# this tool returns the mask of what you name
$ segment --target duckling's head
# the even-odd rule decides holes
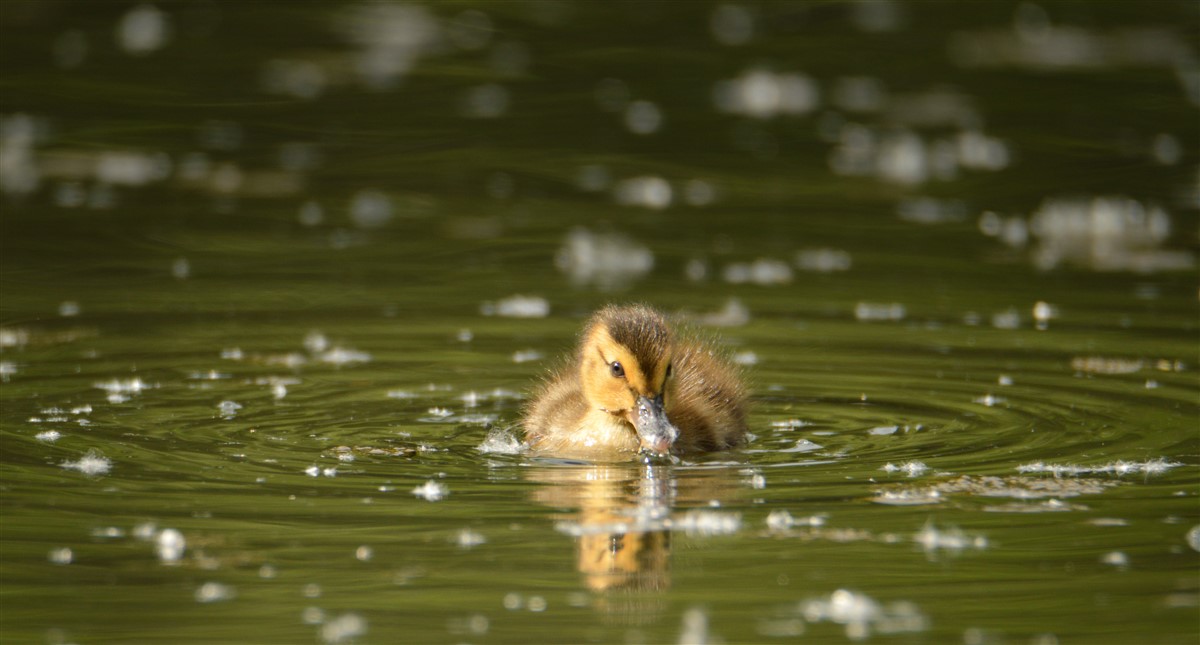
[[[585,330],[580,347],[581,382],[587,402],[624,422],[638,435],[642,449],[657,455],[667,455],[678,435],[678,429],[669,421],[664,408],[667,384],[671,375],[673,336],[664,318],[650,307],[636,306],[610,306],[596,313]]]

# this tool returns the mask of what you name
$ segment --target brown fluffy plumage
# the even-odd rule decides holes
[[[610,460],[630,458],[642,450],[682,454],[725,449],[742,443],[747,429],[746,395],[737,370],[714,350],[693,338],[677,338],[661,314],[645,305],[609,306],[595,313],[585,327],[573,361],[551,376],[527,408],[523,423],[527,441],[534,451],[545,454]]]

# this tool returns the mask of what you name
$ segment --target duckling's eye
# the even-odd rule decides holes
[[[625,376],[625,372],[622,365],[617,361],[615,361],[610,364],[610,368],[612,376],[615,377],[620,378]]]
[[[672,364],[668,364],[665,374],[666,377],[670,377],[672,374],[673,368]]]

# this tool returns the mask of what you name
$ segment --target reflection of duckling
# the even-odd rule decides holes
[[[527,469],[525,477],[542,485],[529,493],[534,501],[559,510],[572,509],[558,530],[577,536],[577,566],[588,588],[598,592],[613,590],[662,590],[671,587],[672,532],[665,527],[676,508],[706,506],[714,500],[727,502],[743,487],[735,470],[719,468],[682,469],[656,464],[617,464],[539,466]],[[638,608],[629,606],[620,611],[616,605],[608,605],[609,609],[618,613],[638,613]],[[642,609],[657,613],[662,608],[644,607]]]
[[[662,315],[647,306],[609,306],[595,313],[585,327],[574,362],[551,377],[528,408],[524,420],[527,442],[538,453],[605,459],[626,458],[644,450],[657,455],[726,449],[743,441],[746,430],[746,397],[736,369],[705,345],[690,339],[676,339]]]

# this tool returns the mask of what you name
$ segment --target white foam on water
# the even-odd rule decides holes
[[[940,550],[944,550],[957,552],[969,549],[986,549],[989,543],[985,537],[976,535],[969,535],[956,528],[939,529],[931,523],[927,523],[920,531],[912,536],[913,541],[921,546],[929,556]]]
[[[195,592],[194,597],[197,603],[209,603],[233,599],[237,596],[235,587],[215,582],[206,582],[199,587]]]
[[[514,295],[494,302],[490,301],[482,303],[480,310],[484,316],[494,316],[518,318],[544,318],[549,314],[550,308],[549,302],[545,298],[534,296]]]
[[[413,489],[412,493],[416,496],[430,502],[434,502],[439,501],[448,495],[449,491],[447,487],[434,480],[429,480],[422,485]]]
[[[464,549],[469,549],[483,544],[487,542],[486,537],[479,533],[470,529],[464,529],[460,530],[455,536],[454,543]]]
[[[76,470],[88,476],[96,476],[108,474],[112,467],[112,462],[96,450],[92,450],[76,461],[66,461],[61,464],[62,468],[70,470]]]
[[[156,554],[163,563],[174,563],[179,561],[182,557],[186,549],[186,540],[182,533],[176,529],[170,528],[166,528],[156,534],[155,543]]]
[[[928,628],[928,620],[913,603],[905,601],[894,602],[885,605],[864,594],[846,589],[838,589],[828,596],[804,601],[799,606],[800,614],[810,623],[831,622],[844,626],[846,636],[854,641],[868,639],[873,633],[888,634],[920,632]]]
[[[368,624],[365,618],[353,613],[346,613],[325,622],[320,629],[320,637],[327,644],[338,644],[352,641],[368,632]]]
[[[928,471],[928,467],[925,463],[915,460],[911,460],[897,464],[888,463],[880,469],[890,473],[902,473],[911,478],[920,476]]]
[[[1028,474],[1050,474],[1056,477],[1076,476],[1090,474],[1107,474],[1120,476],[1136,474],[1159,475],[1184,464],[1161,457],[1140,462],[1132,462],[1120,460],[1093,466],[1087,466],[1068,464],[1053,464],[1040,461],[1019,465],[1016,471]]]

